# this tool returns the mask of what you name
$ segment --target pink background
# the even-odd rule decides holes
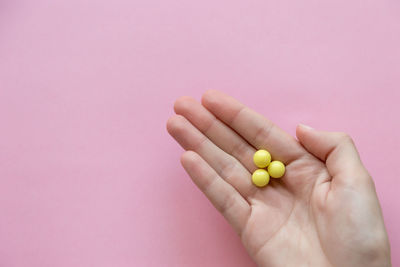
[[[258,1],[254,0],[230,1],[145,0],[141,1],[106,0],[1,0],[0,5],[0,267],[143,266],[254,266],[235,234],[192,183],[180,166],[179,157],[182,151],[168,135],[164,124],[172,112],[173,101],[180,95],[191,95],[199,99],[204,90],[210,88],[219,89],[231,94],[265,115],[292,134],[297,123],[302,122],[319,129],[346,131],[354,137],[364,161],[375,180],[391,242],[394,266],[400,266],[399,164],[400,34],[400,4],[398,0]]]

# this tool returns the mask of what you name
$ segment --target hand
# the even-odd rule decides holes
[[[203,95],[202,104],[189,97],[183,97],[177,100],[174,107],[177,114],[170,118],[167,124],[168,131],[186,151],[181,158],[182,165],[195,183],[236,230],[248,252],[259,266],[381,266],[390,266],[390,247],[373,181],[361,162],[357,151],[350,137],[342,133],[317,131],[306,126],[298,125],[296,134],[298,141],[259,114],[223,93],[215,91],[208,91]],[[280,179],[272,179],[265,188],[256,188],[251,181],[251,174],[256,168],[252,161],[253,153],[259,149],[267,149],[274,159],[280,160],[286,164],[286,174]]]

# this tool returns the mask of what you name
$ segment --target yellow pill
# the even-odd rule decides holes
[[[262,150],[264,149],[256,151],[253,157],[253,160],[256,166],[260,168],[264,168],[268,166],[269,165],[271,161],[271,157],[270,153],[266,150]]]
[[[285,172],[285,166],[282,162],[278,161],[272,161],[269,165],[267,169],[270,176],[274,178],[279,178],[283,176]]]
[[[265,169],[257,169],[252,175],[252,181],[255,185],[259,187],[263,187],[267,185],[268,184],[270,179],[270,175],[268,173]]]

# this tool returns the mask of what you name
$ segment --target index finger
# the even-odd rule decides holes
[[[265,117],[249,108],[232,97],[218,91],[210,90],[205,92],[202,98],[202,104],[211,112],[222,121],[234,130],[257,149],[265,149],[269,151],[275,160],[279,160],[287,164],[296,159],[306,154],[306,152],[296,139],[281,129]]]

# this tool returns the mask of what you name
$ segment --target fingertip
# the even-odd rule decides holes
[[[186,163],[193,162],[196,160],[197,156],[197,155],[194,151],[188,150],[186,151],[184,151],[181,156],[180,160],[182,164],[182,165]]]
[[[202,104],[205,105],[212,103],[212,102],[218,94],[221,94],[221,92],[217,90],[213,89],[209,89],[205,91],[202,96],[201,101]]]
[[[203,96],[211,95],[221,93],[219,90],[213,89],[207,89],[203,94]]]
[[[190,103],[191,101],[195,101],[195,99],[189,96],[180,96],[174,103],[174,109],[175,113],[179,114],[180,113],[185,110],[189,107],[190,107]]]
[[[173,122],[172,123],[173,119],[173,116],[172,116],[170,117],[169,117],[166,123],[166,129],[169,134],[171,134],[171,125]]]
[[[192,170],[190,171],[193,172],[194,172],[199,169],[198,168],[200,156],[195,152],[190,150],[186,150],[188,151],[183,152],[180,158],[180,160],[181,164],[186,171]]]
[[[299,125],[298,123],[298,127],[305,130],[311,130],[315,129],[310,126],[300,123]]]
[[[175,133],[184,127],[183,122],[182,118],[184,118],[180,115],[172,115],[167,121],[166,127],[169,134],[173,136],[174,136],[174,132]]]
[[[314,130],[315,129],[307,125],[301,123],[297,125],[296,130],[296,134],[297,138],[301,141],[306,133],[312,131],[310,130]]]

